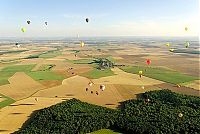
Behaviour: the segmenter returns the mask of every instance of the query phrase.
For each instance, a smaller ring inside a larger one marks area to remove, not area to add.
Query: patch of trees
[[[39,54],[37,55],[31,55],[23,59],[30,59],[39,58],[40,55]]]
[[[102,70],[110,68],[113,68],[114,67],[114,63],[111,61],[105,58],[98,58],[94,59],[92,63],[89,64],[97,63],[96,64],[98,65],[97,68],[98,69]]]
[[[17,132],[18,133],[23,134],[30,134],[34,133],[41,134],[59,133],[71,134],[86,133],[98,130],[103,128],[107,128],[113,125],[116,121],[117,115],[117,111],[115,110],[110,109],[82,102],[76,99],[72,99],[65,102],[41,110],[35,114],[35,116],[30,119],[30,123],[24,128]]]
[[[144,93],[142,98],[137,100],[131,100],[125,101],[121,103],[121,108],[117,110],[114,110],[90,104],[74,99],[66,101],[61,103],[39,111],[30,120],[28,124],[16,133],[45,133],[64,133],[71,134],[86,133],[97,130],[103,128],[114,128],[120,130],[125,131],[125,133],[147,133],[151,134],[158,133],[187,133],[196,134],[200,132],[200,98],[198,97],[183,95],[174,93],[169,90],[162,90],[158,91],[152,91]]]
[[[121,129],[126,130],[131,133],[147,133],[151,134],[158,133],[166,133],[164,134],[173,133],[187,133],[196,134],[200,132],[200,98],[198,97],[188,96],[174,93],[169,90],[162,90],[156,91],[147,92],[143,94],[144,99],[133,100],[129,100],[122,103],[122,109],[118,119],[117,126]]]

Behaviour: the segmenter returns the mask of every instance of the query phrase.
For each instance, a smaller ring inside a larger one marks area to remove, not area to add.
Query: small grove
[[[28,123],[21,128],[17,133],[19,134],[42,133],[42,134],[55,133],[79,134],[92,132],[101,129],[112,129],[127,133],[182,133],[187,133],[196,134],[200,132],[200,99],[199,97],[183,95],[172,92],[164,89],[164,90],[145,92],[147,93],[142,94],[142,98],[135,100],[130,100],[122,102],[120,108],[116,110],[111,109],[86,103],[76,99],[72,99],[47,108],[38,111],[27,121]],[[181,112],[182,117],[178,116]]]

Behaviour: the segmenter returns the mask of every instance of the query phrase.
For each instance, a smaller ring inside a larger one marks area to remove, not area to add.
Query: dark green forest
[[[86,103],[76,99],[72,99],[47,108],[37,111],[17,133],[18,134],[28,134],[32,133],[43,134],[55,133],[72,134],[82,134],[87,133],[98,130],[104,128],[114,129],[121,131],[125,133],[138,133],[136,134],[147,133],[151,134],[158,133],[162,133],[166,134],[173,133],[182,134],[186,133],[197,134],[200,132],[200,98],[198,97],[179,94],[164,89],[164,90],[145,92],[147,93],[142,94],[142,98],[135,100],[130,100],[122,102],[120,108],[116,110],[111,109]]]

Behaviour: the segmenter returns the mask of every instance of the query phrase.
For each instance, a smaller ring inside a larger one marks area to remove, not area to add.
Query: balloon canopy
[[[26,28],[21,28],[22,33],[23,32],[26,32]]]
[[[184,114],[180,113],[178,115],[180,118],[184,116],[182,115]]]
[[[151,64],[151,60],[149,59],[147,59],[146,62],[148,65]]]
[[[171,44],[170,43],[166,43],[166,45],[168,48]]]
[[[190,43],[188,42],[187,43],[186,41],[185,46],[187,49],[190,45]]]
[[[143,71],[139,71],[139,74],[142,75],[143,73]]]
[[[105,85],[100,85],[100,88],[103,92],[105,89]]]
[[[89,18],[86,18],[86,22],[88,23],[89,22]]]
[[[83,48],[85,44],[82,40],[80,43],[81,48],[82,46]]]
[[[32,22],[29,20],[28,19],[27,24],[30,24]]]
[[[185,31],[188,31],[188,27],[185,27]]]
[[[170,52],[174,52],[174,49],[169,49]]]

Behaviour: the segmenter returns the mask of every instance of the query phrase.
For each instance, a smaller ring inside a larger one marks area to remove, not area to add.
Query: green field
[[[65,77],[56,74],[50,71],[33,71],[29,72],[26,72],[26,74],[33,78],[35,80],[63,80],[64,78]]]
[[[40,55],[39,54],[39,58],[51,58],[61,55],[61,52],[59,51],[49,51],[47,52]]]
[[[32,70],[32,68],[36,65],[31,64],[33,65],[16,65],[10,66],[3,68],[0,72],[0,85],[8,84],[9,82],[8,83],[8,78],[15,74],[17,72],[28,72]]]
[[[15,65],[6,67],[1,70],[1,71],[6,72],[24,72],[31,71],[35,65],[36,64],[32,64],[28,65]]]
[[[1,94],[0,93],[0,97],[6,99],[0,102],[0,109],[11,104],[15,102],[15,100],[6,96],[5,96]]]
[[[93,79],[97,79],[103,77],[115,75],[111,70],[111,69],[100,70],[95,68],[93,70],[82,74],[80,75],[82,76]]]
[[[123,133],[116,132],[112,130],[108,129],[103,129],[93,132],[87,134],[121,134]]]
[[[175,84],[177,84],[191,81],[199,79],[199,78],[183,74],[182,74],[178,72],[169,70],[162,68],[145,67],[143,66],[128,66],[124,67],[121,67],[122,70],[129,73],[138,74],[138,73],[141,69],[143,71],[143,75],[151,78],[159,80],[170,83]]]
[[[56,50],[50,50],[52,51],[43,52],[45,53],[40,53],[32,55],[30,55],[24,59],[30,59],[39,58],[43,58],[48,59],[46,58],[51,58],[61,55],[61,52]]]
[[[45,65],[41,65],[38,70],[39,71],[49,71],[55,66],[57,65],[54,64],[43,64]]]
[[[66,61],[71,63],[78,64],[92,64],[94,62],[93,59],[85,59],[73,60],[69,60],[67,59]]]
[[[50,71],[50,69],[51,69],[53,65],[46,65],[42,66],[42,69],[45,69],[41,71],[30,71],[36,66],[33,64],[29,64],[31,65],[18,65],[10,66],[3,68],[0,72],[0,85],[8,84],[9,82],[8,83],[8,78],[15,74],[17,72],[24,72],[31,77],[36,80],[62,80],[65,78],[61,76]]]

